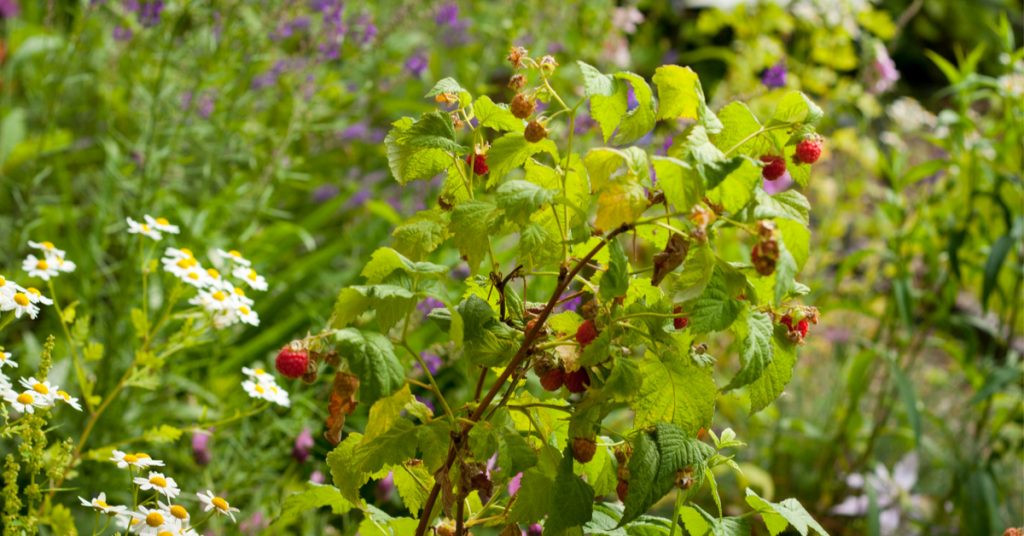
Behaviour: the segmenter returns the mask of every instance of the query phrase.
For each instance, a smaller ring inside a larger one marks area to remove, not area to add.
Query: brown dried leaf
[[[337,372],[334,378],[328,406],[328,416],[326,422],[325,438],[333,445],[337,445],[341,439],[341,431],[347,416],[355,410],[357,403],[355,396],[359,387],[359,380],[357,376],[344,372]]]
[[[659,285],[666,275],[682,264],[683,261],[687,255],[690,244],[689,240],[681,234],[673,233],[670,237],[664,250],[654,255],[654,270],[652,278],[652,285],[656,286]]]

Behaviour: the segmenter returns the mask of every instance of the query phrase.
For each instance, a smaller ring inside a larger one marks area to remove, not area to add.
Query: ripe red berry
[[[801,337],[802,338],[806,337],[809,329],[809,322],[805,319],[801,319],[797,324],[795,331],[799,332]]]
[[[786,166],[785,159],[780,156],[774,155],[763,155],[759,159],[766,164],[762,169],[762,175],[766,180],[773,181],[778,179],[784,175],[786,171]]]
[[[596,442],[594,439],[581,437],[575,437],[572,441],[572,454],[574,459],[579,463],[586,464],[592,460],[596,452]]]
[[[566,373],[564,379],[564,383],[567,389],[572,393],[581,393],[585,391],[590,384],[590,380],[589,375],[586,369],[581,368],[575,371]]]
[[[687,317],[680,316],[673,319],[673,325],[676,330],[680,330],[684,329],[688,326],[689,320]],[[673,313],[678,314],[682,313],[682,306],[678,306],[674,308]]]
[[[554,368],[541,375],[540,376],[540,382],[543,388],[548,391],[556,391],[560,389],[564,383],[565,377],[564,371],[560,368]]]
[[[579,343],[581,347],[584,347],[591,343],[598,335],[596,327],[593,321],[594,320],[586,319],[579,327],[575,336],[577,343]]]
[[[467,164],[472,164],[474,174],[479,175],[486,175],[489,171],[485,154],[474,154],[467,155],[465,159]]]
[[[619,480],[616,489],[616,493],[618,498],[621,502],[625,502],[628,492],[628,481],[624,480]]]
[[[795,159],[798,163],[813,164],[820,158],[822,151],[822,139],[815,137],[801,140],[796,146],[795,151]]]
[[[280,351],[276,357],[275,364],[277,371],[284,376],[292,379],[302,377],[307,371],[309,360],[308,351],[301,349],[295,349],[289,346],[285,346]]]

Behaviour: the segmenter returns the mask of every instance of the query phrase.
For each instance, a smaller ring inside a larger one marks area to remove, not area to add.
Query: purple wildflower
[[[563,311],[577,311],[582,303],[582,295],[579,295],[562,303],[562,307]]]
[[[425,316],[429,314],[433,309],[438,308],[444,307],[444,303],[435,298],[431,297],[427,297],[418,303],[416,307],[418,311]]]
[[[310,476],[309,481],[316,484],[322,484],[325,480],[325,475],[319,470],[314,470]]]
[[[198,111],[199,116],[207,120],[212,114],[215,106],[214,97],[211,93],[204,93],[201,97],[199,102]]]
[[[296,438],[294,444],[292,452],[292,457],[300,463],[304,463],[308,458],[315,442],[310,429],[306,426]]]
[[[786,84],[787,69],[783,60],[780,61],[764,70],[761,77],[762,84],[769,89],[774,89],[784,87]]]
[[[194,432],[191,438],[191,445],[193,458],[197,465],[204,466],[209,464],[212,460],[212,454],[209,443],[212,436],[212,429],[208,430],[202,430]]]
[[[138,0],[122,0],[122,7],[126,12],[133,13],[137,13],[139,10],[139,4]]]
[[[440,7],[435,18],[435,23],[440,26],[454,26],[458,24],[459,8],[457,3],[453,2],[449,2]]]
[[[311,199],[313,202],[318,204],[326,202],[334,198],[339,194],[340,190],[335,184],[324,184],[315,189],[311,194]]]
[[[543,532],[543,526],[537,523],[533,523],[535,524],[530,525],[526,532],[526,536],[541,536]]]
[[[451,277],[457,280],[465,280],[471,273],[468,265],[464,263],[460,263],[460,264],[452,268],[450,273]]]
[[[21,10],[17,0],[0,0],[0,18],[9,19],[17,16]]]
[[[115,41],[123,42],[130,40],[133,36],[133,32],[129,28],[122,26],[115,26],[112,31],[112,35]],[[5,0],[0,0],[1,2]]]
[[[380,503],[387,502],[393,494],[394,488],[394,476],[393,472],[389,472],[386,477],[378,481],[374,491],[377,502]]]
[[[773,195],[786,190],[795,183],[787,170],[786,173],[776,180],[772,181],[765,179],[763,182],[763,186],[766,193]]]
[[[574,126],[574,133],[577,135],[581,135],[590,131],[593,127],[597,125],[596,121],[591,116],[583,114],[576,118]]]
[[[141,4],[139,12],[139,22],[145,27],[152,27],[159,24],[164,6],[163,0],[152,0]]]
[[[421,51],[418,51],[407,58],[405,65],[406,70],[415,77],[420,77],[422,73],[426,70],[429,61],[426,55]]]
[[[370,124],[366,121],[360,121],[349,126],[338,134],[338,139],[341,141],[347,141],[367,139],[370,132]]]
[[[522,471],[513,476],[510,480],[507,487],[508,493],[511,496],[515,496],[518,492],[521,486],[521,482],[523,475]]]
[[[269,526],[269,521],[262,512],[257,511],[248,518],[239,523],[239,530],[242,534],[249,535],[254,535],[259,534]]]
[[[320,44],[319,49],[322,59],[328,61],[336,59],[340,57],[341,45],[346,32],[346,27],[342,19],[343,3],[339,0],[324,0],[316,2],[316,9],[322,13],[323,25],[323,40]]]
[[[427,368],[431,375],[436,374],[443,364],[442,358],[438,355],[430,352],[424,351],[420,355]],[[413,367],[413,371],[423,371],[421,366],[418,361]]]
[[[374,40],[378,32],[378,29],[369,15],[361,15],[358,20],[358,23],[361,27],[361,34],[359,41],[361,44],[366,45]]]
[[[889,90],[900,78],[900,74],[883,44],[879,42],[875,44],[873,52],[873,62],[868,68],[865,74],[865,80],[871,93],[880,94]]]
[[[631,111],[637,108],[639,104],[635,94],[635,91],[631,83],[627,83],[627,110]]]

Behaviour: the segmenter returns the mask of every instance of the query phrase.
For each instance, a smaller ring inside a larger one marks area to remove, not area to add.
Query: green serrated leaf
[[[498,182],[514,169],[525,164],[530,157],[540,153],[547,153],[557,160],[558,156],[557,145],[550,139],[546,138],[535,143],[528,142],[520,132],[510,132],[494,141],[487,155],[490,169],[488,183],[490,185]]]
[[[325,507],[330,507],[333,514],[338,515],[344,514],[353,508],[352,504],[344,498],[338,488],[330,485],[323,485],[312,483],[307,483],[303,491],[288,495],[284,500],[281,513],[273,522],[271,527],[278,529],[286,527],[296,520],[303,513]]]
[[[748,315],[746,325],[746,336],[743,341],[740,354],[741,368],[724,389],[723,392],[747,385],[759,379],[765,370],[773,362],[774,348],[772,341],[774,330],[771,318],[766,312],[755,312]]]
[[[771,535],[776,536],[785,530],[790,525],[803,536],[807,536],[811,531],[822,536],[828,536],[827,532],[805,509],[796,499],[787,499],[779,503],[773,503],[765,500],[759,496],[752,489],[746,488],[746,502],[759,513],[767,526]]]
[[[479,264],[488,253],[487,241],[481,239],[481,233],[490,234],[496,226],[500,213],[497,206],[489,202],[476,200],[469,200],[458,205],[452,210],[449,228],[451,235],[452,242],[466,258],[471,271],[475,272]]]
[[[635,413],[634,428],[644,428],[659,423],[671,423],[695,434],[699,428],[708,426],[713,418],[717,390],[710,367],[698,367],[685,358],[659,359],[652,355],[647,355],[639,364],[639,377],[643,379],[632,405]]]
[[[387,337],[379,333],[361,331],[354,328],[345,328],[335,332],[335,341],[339,354],[347,360],[352,371],[360,380],[359,400],[366,404],[372,404],[379,399],[395,392],[405,384],[405,371],[395,355],[392,343]]]
[[[497,206],[505,211],[505,216],[512,221],[520,225],[529,224],[531,216],[545,205],[551,203],[558,191],[544,188],[526,180],[510,180],[500,185],[497,190]]]
[[[518,132],[524,129],[523,120],[519,119],[514,116],[506,105],[501,105],[494,103],[488,96],[484,95],[477,98],[474,104],[474,113],[476,118],[481,126],[495,130],[502,131],[513,131]]]
[[[609,266],[600,279],[599,295],[602,299],[607,301],[619,296],[625,295],[629,285],[629,263],[624,250],[621,244],[618,240],[611,240],[607,247],[609,251]]]
[[[674,65],[664,65],[657,68],[652,79],[658,90],[659,107],[657,120],[672,119],[697,119],[701,94],[699,90],[700,83],[697,75],[691,68]]]
[[[730,326],[737,317],[742,307],[742,302],[732,297],[728,291],[726,279],[720,267],[715,266],[714,271],[703,292],[699,297],[691,301],[685,309],[690,312],[690,329],[696,333],[703,333],[723,330]]]

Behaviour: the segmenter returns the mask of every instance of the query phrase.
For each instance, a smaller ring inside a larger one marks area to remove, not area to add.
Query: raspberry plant
[[[697,75],[689,68],[666,64],[655,71],[652,88],[644,78],[626,71],[608,75],[580,61],[580,96],[570,99],[555,89],[556,60],[514,48],[509,58],[515,68],[512,107],[472,94],[452,78],[441,80],[429,94],[439,109],[396,121],[385,141],[391,172],[400,184],[444,176],[436,207],[419,212],[394,229],[393,246],[377,249],[361,273],[366,283],[341,290],[327,330],[292,344],[309,351],[314,367],[322,360],[337,366],[331,394],[328,436],[338,443],[345,418],[359,403],[370,407],[364,430],[348,432],[327,458],[338,494],[315,487],[292,500],[285,511],[320,505],[365,511],[362,534],[465,534],[478,525],[517,535],[521,526],[541,523],[545,533],[677,534],[682,524],[692,534],[750,533],[752,516],[723,517],[714,468],[723,464],[739,471],[731,456],[742,444],[731,430],[713,431],[716,397],[740,389],[756,413],[778,397],[791,377],[799,346],[818,314],[799,299],[810,290],[795,279],[808,257],[809,201],[795,190],[769,196],[760,186],[765,156],[784,157],[793,180],[805,187],[811,167],[793,156],[799,143],[813,136],[822,111],[799,91],[782,96],[770,118],[762,121],[743,102],[733,102],[716,113],[708,106]],[[772,504],[747,489],[747,502],[774,535],[791,525],[802,534],[825,532],[794,499]],[[396,518],[365,504],[360,492],[363,484],[391,473],[410,515]],[[427,349],[446,352],[465,380],[443,390],[420,354]],[[582,151],[573,127],[586,104],[607,146]],[[636,142],[656,129],[685,129],[664,157],[651,154]],[[669,520],[647,515],[654,504],[672,492],[676,502]],[[711,513],[691,502],[704,490],[717,506]],[[415,306],[426,298],[441,304],[423,318]],[[436,416],[413,392],[434,396],[440,410]],[[453,282],[449,272],[464,261],[470,274]]]

